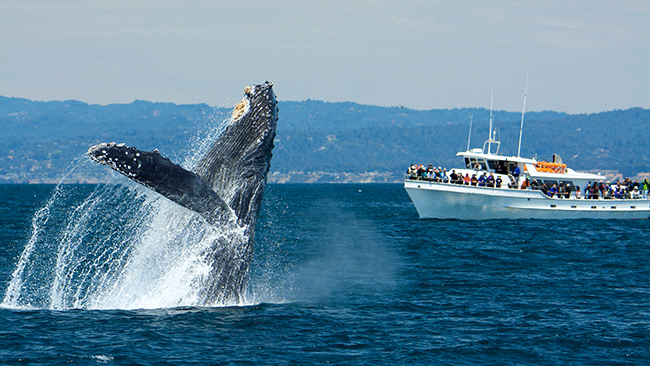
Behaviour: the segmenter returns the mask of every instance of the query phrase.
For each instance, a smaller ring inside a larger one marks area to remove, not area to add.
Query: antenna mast
[[[492,132],[493,118],[493,91],[492,89],[491,95],[491,99],[490,118],[489,126],[488,145],[488,153],[491,153]]]
[[[469,134],[468,138],[467,151],[470,151],[470,145],[471,133],[472,129],[473,115],[470,115],[470,123]]]
[[[523,105],[521,121],[520,132],[519,141],[518,152],[517,157],[520,157],[521,144],[523,127],[525,110],[527,91],[528,82],[529,76],[529,72],[527,72],[525,91]]]

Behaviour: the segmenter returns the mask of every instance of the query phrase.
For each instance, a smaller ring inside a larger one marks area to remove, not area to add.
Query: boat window
[[[510,173],[514,172],[514,171],[516,167],[516,163],[514,162],[509,162],[508,165],[508,173]]]
[[[465,162],[466,166],[468,169],[472,169],[472,165],[469,158],[465,158]]]
[[[497,169],[498,163],[497,161],[493,160],[488,160],[488,165],[490,169],[495,170]]]
[[[544,183],[549,187],[553,186],[551,185],[556,185],[557,187],[558,183],[558,182],[554,180],[544,180]]]
[[[480,165],[481,169],[486,170],[487,168],[485,162],[482,160],[478,160],[475,158],[470,158],[470,166],[469,164],[468,168],[473,170],[477,163]]]
[[[487,170],[487,165],[485,160],[481,159],[476,161],[480,166],[482,171],[483,170]]]
[[[495,170],[496,173],[501,174],[508,174],[507,162],[499,161],[492,161],[490,162],[489,162],[491,167]]]

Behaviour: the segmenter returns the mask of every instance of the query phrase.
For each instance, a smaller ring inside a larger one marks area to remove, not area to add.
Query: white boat
[[[457,153],[464,161],[464,167],[448,171],[467,177],[486,175],[502,181],[501,185],[484,185],[433,178],[413,176],[407,176],[404,185],[421,218],[473,220],[502,219],[650,219],[650,201],[642,189],[628,190],[619,194],[608,194],[607,190],[597,191],[588,197],[581,192],[586,186],[605,185],[606,177],[599,174],[580,173],[566,167],[556,155],[551,163],[517,156],[505,156],[499,154],[500,142],[494,139],[491,116],[490,121],[489,137],[482,148],[469,149],[469,137],[467,151]],[[547,194],[546,188],[554,186],[562,188],[562,194]],[[520,170],[518,178],[513,180],[516,167]],[[519,151],[521,146],[521,134],[520,132]]]
[[[605,198],[599,193],[597,198],[588,198],[582,192],[583,188],[595,182],[603,183],[606,176],[577,172],[560,163],[547,163],[519,157],[498,155],[478,149],[473,150],[457,153],[465,162],[465,168],[453,169],[456,174],[470,175],[489,173],[503,181],[501,187],[484,185],[461,184],[446,180],[437,181],[433,179],[407,177],[404,185],[421,218],[475,220],[498,219],[577,219],[581,218],[604,219],[650,219],[650,200],[642,197],[642,192],[627,192],[625,196],[633,198]],[[568,191],[561,195],[554,194],[553,197],[539,189],[523,188],[526,181],[531,182],[535,181],[541,184],[569,187]],[[516,163],[522,172],[515,187],[510,189],[508,184]],[[478,170],[471,168],[479,164]]]

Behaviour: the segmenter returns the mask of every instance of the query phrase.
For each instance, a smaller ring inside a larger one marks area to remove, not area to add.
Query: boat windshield
[[[480,170],[488,170],[486,162],[482,159],[470,158],[465,158],[466,167],[469,169],[474,169],[478,163]]]

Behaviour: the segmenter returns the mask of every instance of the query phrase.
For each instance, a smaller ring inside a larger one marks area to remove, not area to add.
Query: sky
[[[279,101],[321,100],[331,102],[349,101],[367,105],[398,106],[422,110],[472,107],[489,108],[493,92],[495,110],[522,111],[528,75],[526,111],[550,110],[578,114],[639,107],[650,109],[650,1],[541,1],[396,1],[176,1],[114,0],[110,1],[52,0],[0,0],[0,96],[25,98],[39,101],[76,100],[92,104],[130,103],[137,100],[183,104],[205,103],[217,107],[232,107],[241,99],[244,86],[272,80]]]

